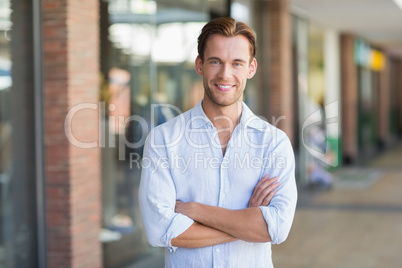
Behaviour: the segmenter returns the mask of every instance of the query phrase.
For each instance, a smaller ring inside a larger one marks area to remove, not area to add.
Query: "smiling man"
[[[204,26],[198,40],[198,56],[195,62],[195,67],[198,74],[203,77],[204,97],[202,101],[189,111],[152,130],[147,139],[144,151],[144,159],[149,164],[143,167],[139,197],[142,218],[148,241],[152,245],[166,248],[164,267],[273,267],[271,255],[271,243],[281,243],[286,239],[291,227],[296,206],[297,194],[294,173],[294,155],[288,138],[283,132],[254,115],[242,100],[247,81],[254,76],[257,68],[255,38],[253,31],[245,24],[229,18],[220,18],[210,22]],[[186,164],[185,169],[175,161],[168,161],[178,157]]]

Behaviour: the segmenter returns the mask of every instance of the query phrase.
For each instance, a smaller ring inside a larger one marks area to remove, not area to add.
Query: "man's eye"
[[[211,64],[219,64],[219,61],[211,61]]]

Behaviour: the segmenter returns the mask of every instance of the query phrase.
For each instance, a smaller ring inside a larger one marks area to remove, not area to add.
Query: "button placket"
[[[222,252],[223,248],[222,245],[215,245],[217,246],[213,246],[213,267],[216,268],[221,267],[225,267],[224,262],[224,256]]]
[[[225,156],[222,161],[220,168],[221,178],[220,177],[221,182],[219,194],[219,202],[221,207],[223,207],[226,202],[225,203],[226,193],[226,189],[228,181],[228,173],[227,160],[226,156]]]

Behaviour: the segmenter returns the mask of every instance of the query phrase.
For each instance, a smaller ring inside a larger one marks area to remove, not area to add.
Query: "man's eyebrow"
[[[247,63],[247,61],[243,59],[236,59],[233,61],[238,62]]]
[[[223,61],[218,57],[212,56],[214,57],[211,57],[207,58],[207,61],[214,60]],[[247,61],[243,59],[235,59],[232,61],[237,62],[247,63]]]
[[[206,60],[210,61],[211,60],[216,60],[220,61],[222,60],[218,57],[210,57]]]

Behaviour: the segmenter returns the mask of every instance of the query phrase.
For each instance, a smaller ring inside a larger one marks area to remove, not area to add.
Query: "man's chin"
[[[225,107],[231,106],[237,103],[239,101],[237,100],[221,100],[213,99],[212,102],[218,106]]]

